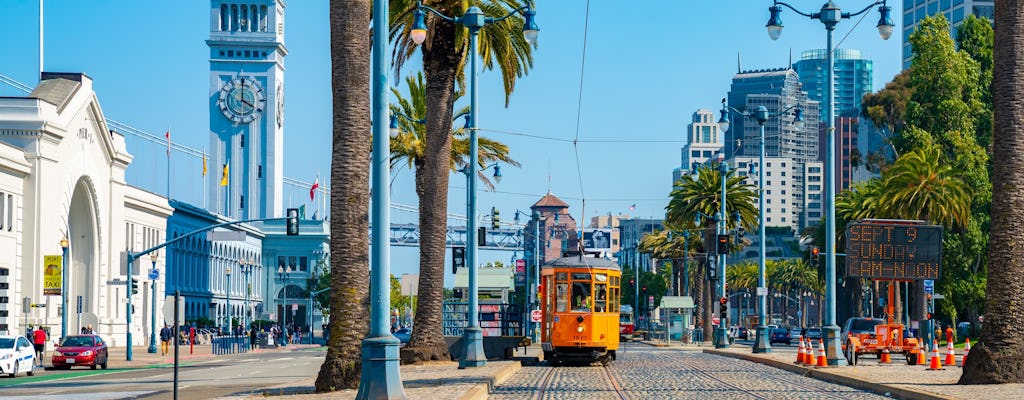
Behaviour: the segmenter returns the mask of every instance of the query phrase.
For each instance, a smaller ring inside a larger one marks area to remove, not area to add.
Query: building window
[[[766,203],[769,204],[771,204],[771,199],[766,199]]]
[[[240,147],[244,148],[245,146],[245,135],[244,133],[240,135]]]
[[[258,165],[257,178],[262,178],[262,165]]]
[[[691,157],[700,157],[700,153],[701,154],[699,150],[692,150],[691,153]]]
[[[228,57],[230,58],[234,57],[234,51],[232,50],[228,50]]]
[[[786,176],[786,172],[784,171],[782,171],[781,174],[781,176]]]
[[[786,199],[781,199],[781,203],[784,204],[786,204]]]
[[[220,10],[220,31],[228,31],[228,5],[222,3]]]
[[[821,189],[821,186],[819,185],[809,185],[809,190],[818,191],[822,190]]]
[[[243,194],[241,197],[240,195],[240,208],[245,208],[245,199]]]
[[[288,263],[289,268],[293,271],[297,271],[297,257],[295,256],[292,256],[288,257]]]
[[[767,171],[766,174],[766,176],[771,176],[771,171]]]
[[[304,257],[299,257],[299,271],[300,271],[304,272],[308,270],[308,258],[303,256]]]
[[[251,57],[251,53],[252,54],[250,50],[245,50],[244,52],[244,56],[248,58],[249,57]]]
[[[707,158],[711,158],[712,157],[712,153],[713,152],[705,150],[707,151],[703,151],[703,157]]]
[[[4,229],[5,224],[4,215],[5,215],[4,210],[5,205],[4,198],[5,198],[4,193],[0,192],[0,230]]]
[[[287,267],[286,261],[286,257],[282,256],[278,256],[278,267],[279,269],[283,269]]]

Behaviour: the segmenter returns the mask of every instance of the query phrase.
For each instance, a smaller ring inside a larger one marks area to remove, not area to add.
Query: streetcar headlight
[[[584,331],[584,327],[583,325],[579,325],[577,328],[578,333],[579,332],[583,332]]]

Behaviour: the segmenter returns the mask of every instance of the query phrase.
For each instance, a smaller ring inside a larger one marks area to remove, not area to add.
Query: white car
[[[19,372],[24,371],[30,376],[34,375],[35,359],[35,353],[34,348],[27,338],[19,336],[5,335],[0,335],[0,374],[7,374],[11,377],[15,377]]]

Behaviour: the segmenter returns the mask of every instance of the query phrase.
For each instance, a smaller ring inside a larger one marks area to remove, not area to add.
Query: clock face
[[[221,89],[218,101],[218,106],[226,117],[236,123],[249,123],[256,119],[263,111],[265,102],[264,92],[259,82],[250,77],[237,77],[226,83]]]
[[[276,121],[279,128],[283,127],[283,115],[284,111],[283,90],[283,84],[279,83],[276,90],[276,107],[277,105],[276,114]]]

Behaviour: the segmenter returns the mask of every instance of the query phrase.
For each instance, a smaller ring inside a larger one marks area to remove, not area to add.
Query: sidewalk
[[[108,349],[108,368],[141,368],[162,365],[172,365],[174,361],[174,348],[172,344],[167,355],[161,355],[159,345],[156,353],[147,353],[148,346],[133,346],[133,361],[126,361],[126,347],[114,347]],[[294,344],[283,347],[250,350],[246,353],[216,355],[212,354],[212,346],[209,342],[194,346],[191,353],[188,345],[180,345],[179,350],[179,362],[183,363],[221,358],[247,354],[256,354],[270,352],[280,352],[293,351],[311,348],[322,347],[317,344]],[[52,352],[47,350],[44,367],[48,368],[52,367],[51,362]]]
[[[400,365],[400,373],[406,397],[410,399],[437,399],[482,400],[487,399],[492,388],[503,383],[520,370],[523,363],[537,362],[543,356],[539,343],[525,348],[517,348],[511,360],[489,360],[485,366],[476,368],[458,369],[458,362],[444,361],[429,362],[415,365]],[[286,398],[292,400],[355,399],[356,390],[343,390],[327,393],[314,393],[315,375],[306,379],[288,384],[259,390],[249,394],[221,398],[234,400],[243,399],[265,399],[270,396]]]
[[[893,363],[889,365],[878,364],[874,358],[861,359],[860,365],[828,368],[815,368],[794,364],[795,353],[752,353],[750,347],[735,345],[729,348],[718,349],[704,345],[704,353],[712,354],[756,362],[817,379],[897,398],[926,400],[943,399],[1024,399],[1024,384],[978,385],[956,385],[961,375],[961,367],[944,367],[944,370],[928,371],[924,365],[908,366],[901,357],[893,357]],[[962,353],[957,353],[957,360],[960,361]]]

